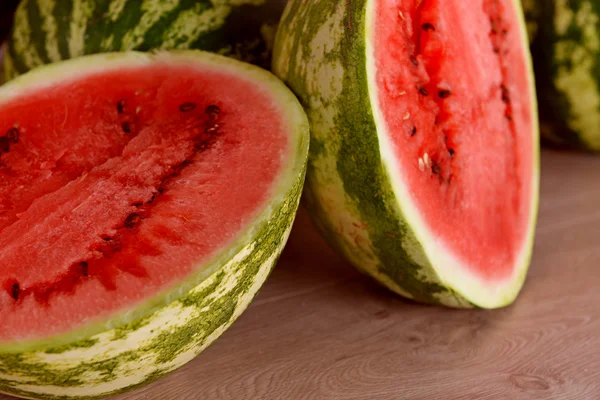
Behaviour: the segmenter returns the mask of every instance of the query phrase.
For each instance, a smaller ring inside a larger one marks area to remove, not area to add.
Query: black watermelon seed
[[[11,297],[16,301],[20,300],[19,299],[20,293],[21,292],[19,283],[13,283],[11,287]]]
[[[432,172],[437,175],[439,175],[441,171],[441,170],[440,166],[436,163],[433,163],[432,168]]]
[[[133,229],[139,222],[140,221],[140,217],[139,214],[135,213],[131,213],[126,219],[124,224],[125,228],[129,229]]]
[[[11,141],[13,143],[18,143],[19,139],[19,131],[15,126],[7,131],[6,136],[10,142]]]
[[[184,103],[179,106],[179,110],[182,112],[188,112],[193,110],[196,108],[196,104],[192,102],[188,102]]]
[[[455,151],[451,148],[449,148],[448,151],[450,155],[450,157],[454,157],[455,153]]]
[[[123,131],[126,133],[131,133],[131,124],[128,122],[123,122],[121,126]]]
[[[413,56],[411,56],[410,59],[412,63],[416,66],[420,65],[419,64],[417,59]]]
[[[1,136],[3,137],[0,137],[0,153],[3,152],[8,152],[10,148],[10,143],[9,139],[5,136]]]
[[[206,107],[205,112],[207,114],[214,120],[217,119],[221,111],[219,107],[215,105],[210,105]]]
[[[491,33],[495,35],[496,34],[498,33],[497,25],[495,21],[492,19],[490,19],[491,29]]]
[[[426,23],[422,25],[422,29],[426,31],[435,31],[435,27],[431,24],[430,23]]]
[[[84,261],[79,264],[81,273],[82,276],[87,277],[88,275],[88,263]]]
[[[422,86],[419,90],[419,93],[424,96],[428,96],[428,91],[423,87]]]
[[[438,96],[443,99],[447,98],[451,95],[451,91],[449,90],[441,90],[438,92]]]
[[[123,114],[124,113],[125,105],[125,101],[126,100],[122,99],[118,101],[117,106],[117,110],[119,114]]]
[[[502,99],[503,102],[507,104],[510,104],[510,95],[509,91],[506,87],[505,85],[501,85]]]
[[[415,136],[417,133],[417,128],[415,127],[414,126],[411,132],[411,137]]]

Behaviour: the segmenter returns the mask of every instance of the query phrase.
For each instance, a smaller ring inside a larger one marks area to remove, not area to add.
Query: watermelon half
[[[532,41],[531,45],[541,113],[541,133],[546,143],[555,146],[593,152],[600,152],[600,44],[600,0],[581,1],[555,0],[523,0]]]
[[[192,359],[225,331],[244,310],[265,281],[287,241],[302,190],[309,141],[307,117],[293,94],[274,75],[248,64],[208,53],[184,51],[155,54],[126,53],[89,56],[36,69],[0,88],[0,224],[0,391],[26,397],[65,398],[104,396],[154,380]]]
[[[281,1],[258,0],[85,0],[22,0],[17,10],[5,60],[5,78],[8,80],[37,66],[87,54],[131,50],[146,51],[154,49],[201,49],[232,57],[266,67],[270,64],[273,37],[283,8]]]
[[[496,308],[512,303],[520,291],[530,262],[537,212],[539,177],[539,151],[536,102],[525,28],[519,3],[511,0],[291,0],[284,13],[276,39],[273,69],[297,93],[309,116],[312,138],[306,188],[308,205],[320,230],[353,264],[395,292],[418,301],[449,306]]]

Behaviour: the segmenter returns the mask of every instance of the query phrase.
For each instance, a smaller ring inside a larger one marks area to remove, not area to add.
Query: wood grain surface
[[[395,297],[359,274],[331,251],[315,232],[305,213],[300,213],[288,246],[274,273],[247,312],[215,344],[186,366],[145,388],[119,396],[113,400],[294,399],[557,399],[587,400],[600,399],[600,173],[600,157],[546,151],[543,155],[542,201],[533,264],[523,293],[513,307],[496,311],[458,311],[418,305]],[[1,395],[0,400],[12,399]]]

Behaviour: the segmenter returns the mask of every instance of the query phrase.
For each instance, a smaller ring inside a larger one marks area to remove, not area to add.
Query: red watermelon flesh
[[[0,102],[0,309],[0,341],[42,337],[65,332],[101,316],[107,316],[152,296],[187,276],[218,250],[230,243],[268,200],[289,149],[286,123],[272,97],[253,82],[210,66],[204,67],[154,63],[150,65],[87,74],[13,96]]]
[[[532,95],[528,89],[530,74],[525,56],[526,44],[513,0],[486,0],[482,2],[436,0],[378,0],[374,25],[375,29],[373,49],[377,63],[378,99],[401,174],[426,225],[434,227],[436,244],[447,250],[473,273],[488,282],[501,281],[510,278],[526,243],[532,209],[531,202],[533,167],[532,158],[536,153],[531,133],[535,127],[532,118]]]

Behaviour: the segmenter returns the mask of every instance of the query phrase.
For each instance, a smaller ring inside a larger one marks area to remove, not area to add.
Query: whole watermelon
[[[31,0],[22,0],[15,15],[14,26],[9,41],[4,67],[6,81],[39,65],[93,53],[133,50],[144,51],[156,49],[201,49],[232,57],[264,67],[269,66],[273,36],[282,10],[282,3],[278,1],[257,0]]]
[[[541,115],[541,134],[548,144],[563,148],[568,148],[594,152],[600,152],[600,0],[523,0],[531,36],[531,50],[533,57]]]

